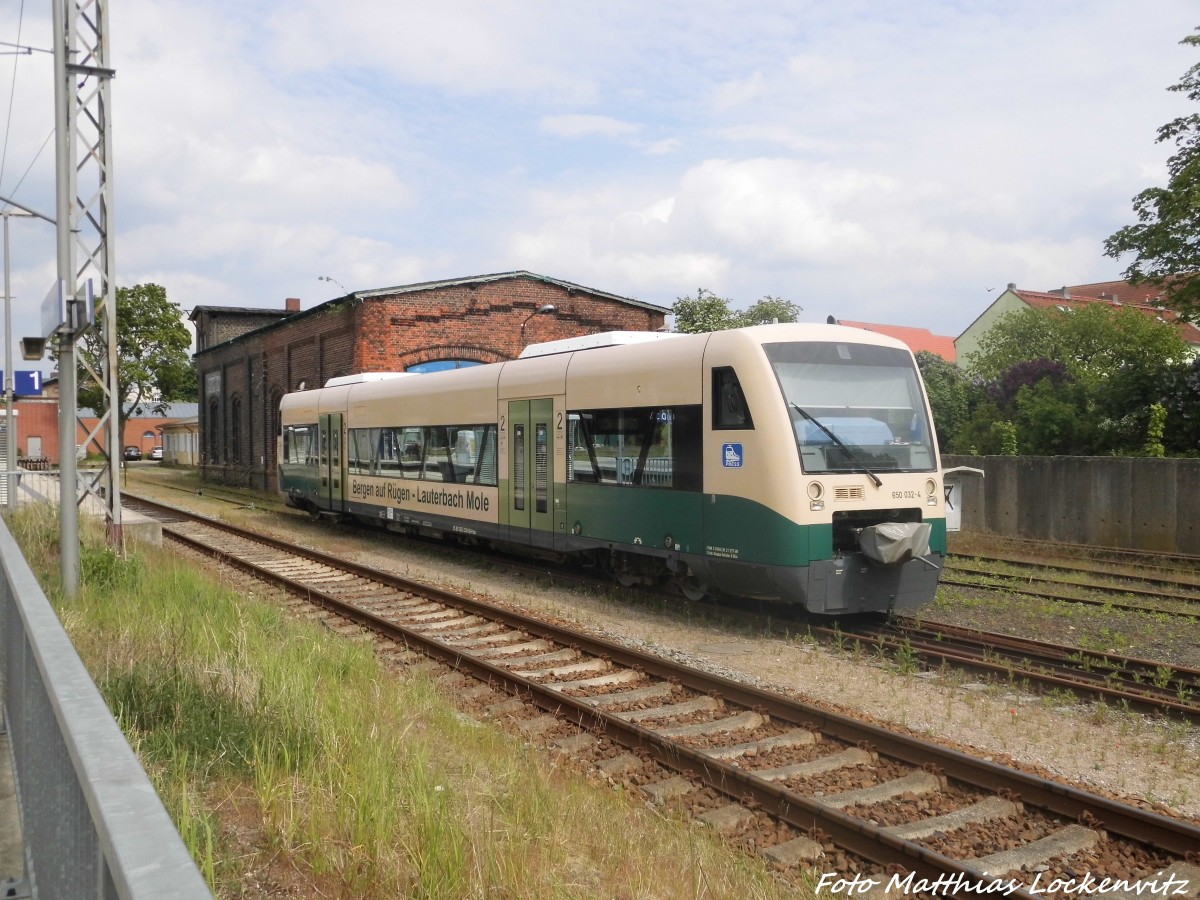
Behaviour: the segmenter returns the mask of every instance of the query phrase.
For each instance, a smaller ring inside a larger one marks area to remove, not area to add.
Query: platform
[[[18,493],[19,503],[37,502],[58,503],[60,496],[59,480],[56,474],[37,472],[23,472],[20,477]],[[162,542],[161,522],[122,506],[121,516],[123,537],[160,546]],[[106,518],[107,510],[95,496],[88,495],[79,508],[83,514],[102,519]]]

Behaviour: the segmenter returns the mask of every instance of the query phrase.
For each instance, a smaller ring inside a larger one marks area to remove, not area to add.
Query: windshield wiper
[[[788,405],[803,417],[817,426],[841,449],[846,453],[847,457],[859,465],[853,470],[868,475],[878,489],[882,484],[881,479],[869,468],[857,456],[837,435],[817,419],[793,402],[788,401]]]

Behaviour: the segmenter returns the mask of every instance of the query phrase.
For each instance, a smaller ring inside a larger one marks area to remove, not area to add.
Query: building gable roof
[[[1155,318],[1164,323],[1176,325],[1182,339],[1190,345],[1200,347],[1200,328],[1193,324],[1179,321],[1177,314],[1148,301],[1138,302],[1120,301],[1118,292],[1098,291],[1096,296],[1077,295],[1075,291],[1085,288],[1124,284],[1120,282],[1109,282],[1078,288],[1065,288],[1057,292],[1042,292],[1014,289],[1014,293],[1030,307],[1040,309],[1057,309],[1064,311],[1098,303],[1117,308],[1125,307]],[[1124,292],[1127,297],[1136,297],[1140,294],[1133,290]],[[1139,296],[1147,296],[1143,290]],[[1101,298],[1100,293],[1106,294]]]
[[[244,310],[240,308],[198,306],[193,309],[192,319],[201,311],[250,313],[254,314],[271,313],[279,317],[279,321],[248,330],[234,338],[196,350],[197,356],[254,335],[258,335],[280,326],[286,318],[288,324],[350,302],[414,293],[455,286],[478,285],[509,280],[527,279],[557,286],[570,293],[578,292],[602,299],[624,304],[667,315],[672,309],[522,270],[509,272],[411,284],[353,292],[299,312],[289,312],[282,310]]]
[[[603,299],[621,303],[664,314],[669,314],[671,309],[642,301],[583,286],[567,281],[537,274],[526,270],[517,270],[508,272],[418,283],[407,285],[353,292],[351,296],[362,299],[408,293],[412,293],[449,287],[467,285],[477,285],[508,280],[527,279],[554,285],[570,292],[582,292]]]
[[[923,351],[931,352],[952,363],[956,361],[956,351],[953,337],[933,334],[929,329],[903,326],[858,322],[846,320],[837,320],[837,324],[858,328],[896,338],[906,344],[914,354]]]

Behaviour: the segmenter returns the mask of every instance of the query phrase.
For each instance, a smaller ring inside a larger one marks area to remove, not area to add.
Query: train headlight
[[[928,496],[932,497],[936,495],[937,491],[937,482],[931,478],[925,482],[925,491]]]
[[[825,492],[824,487],[820,482],[815,481],[808,483],[807,490],[807,494],[810,500],[810,510],[815,511],[820,511],[824,509],[823,497]]]

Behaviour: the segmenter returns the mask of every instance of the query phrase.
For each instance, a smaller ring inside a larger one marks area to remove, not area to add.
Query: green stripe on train
[[[833,527],[828,523],[808,525],[798,524],[756,502],[737,497],[632,488],[572,484],[567,487],[567,528],[585,537],[628,545],[634,544],[665,549],[668,535],[681,552],[735,559],[746,562],[787,566],[804,566],[815,560],[829,559],[833,554]],[[931,550],[944,554],[946,547],[945,519],[928,519],[932,526]]]

